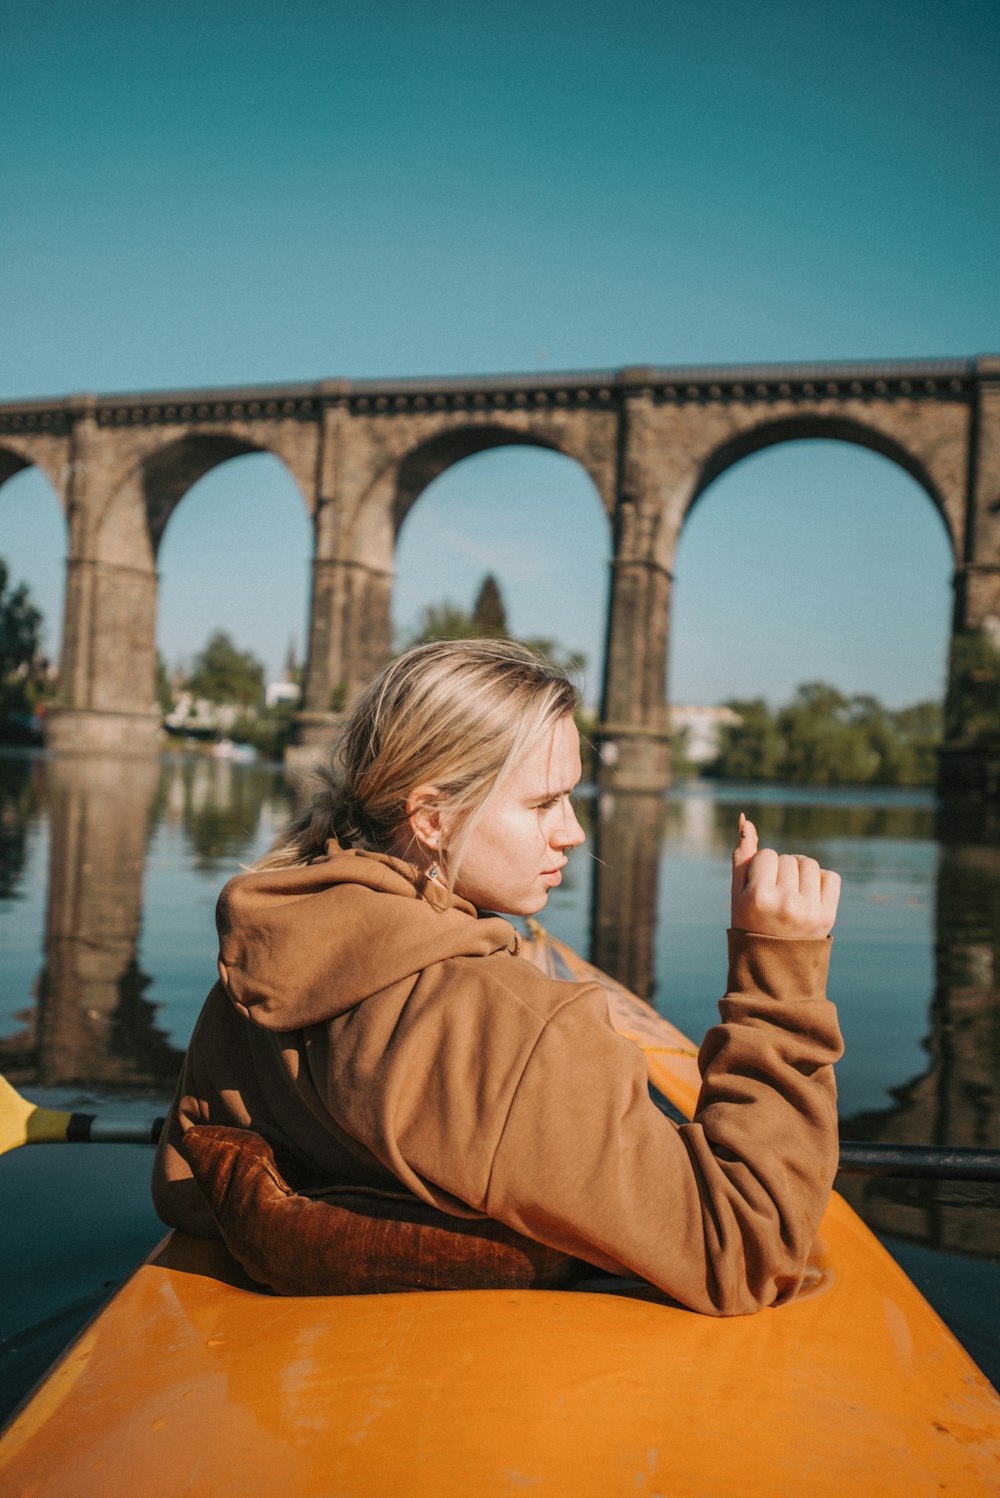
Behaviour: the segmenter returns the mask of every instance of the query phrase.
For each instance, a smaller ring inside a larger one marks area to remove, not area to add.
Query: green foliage
[[[284,702],[258,712],[249,712],[236,719],[228,735],[236,742],[253,746],[261,756],[268,759],[282,760],[285,748],[295,740],[297,705]]]
[[[836,689],[823,683],[808,683],[798,688],[793,701],[779,710],[777,717],[778,730],[784,745],[782,776],[793,783],[833,784],[840,783],[868,783],[876,779],[878,757],[869,744],[863,726],[852,723],[848,699]]]
[[[970,631],[953,636],[950,654],[948,686],[945,708],[945,720],[948,740],[974,744],[983,743],[1000,738],[1000,648],[984,631]]]
[[[587,668],[587,657],[582,652],[564,649],[557,641],[547,637],[529,637],[519,641],[530,649],[543,656],[577,683]]]
[[[31,600],[27,584],[22,582],[15,588],[9,588],[9,569],[5,560],[0,557],[0,678],[6,679],[10,675],[33,665],[39,653],[41,642],[42,616]]]
[[[0,716],[11,719],[32,714],[45,689],[45,663],[41,655],[43,616],[33,603],[27,585],[23,582],[16,587],[9,586],[10,576],[7,562],[0,557]]]
[[[600,731],[600,722],[598,713],[581,705],[573,716],[580,735],[580,744],[582,767],[582,781],[587,782],[593,781],[598,767],[598,760],[596,746]]]
[[[936,749],[942,737],[942,715],[938,704],[926,701],[894,712],[869,695],[848,697],[827,683],[815,682],[800,685],[791,701],[773,712],[763,699],[733,700],[725,704],[740,716],[742,723],[722,729],[719,755],[706,772],[724,778],[779,780],[788,783],[910,785],[933,784],[936,772]]]
[[[240,651],[226,632],[216,631],[196,659],[193,672],[186,685],[193,697],[200,697],[212,702],[255,708],[259,707],[263,699],[265,680],[264,666],[252,653]]]
[[[778,777],[784,748],[777,725],[765,700],[761,698],[749,699],[734,699],[724,704],[741,717],[740,725],[724,725],[720,734],[720,751],[709,772],[725,778],[773,779]]]
[[[416,629],[407,642],[407,648],[432,641],[476,638],[478,634],[472,615],[462,610],[449,601],[427,606],[422,612]]]

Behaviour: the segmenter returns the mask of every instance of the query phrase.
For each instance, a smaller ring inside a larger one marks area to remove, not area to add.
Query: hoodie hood
[[[510,923],[498,915],[479,917],[474,906],[424,877],[404,861],[387,855],[345,849],[330,841],[325,857],[311,864],[239,875],[228,883],[220,895],[216,916],[220,942],[219,970],[222,984],[234,1005],[256,1023],[273,1030],[290,1030],[331,1020],[381,990],[416,976],[432,964],[458,957],[488,956],[499,951],[517,952],[520,939]]]

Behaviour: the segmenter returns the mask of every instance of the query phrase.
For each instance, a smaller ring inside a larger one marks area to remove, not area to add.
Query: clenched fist
[[[733,854],[731,924],[734,930],[786,938],[811,939],[828,937],[835,921],[842,881],[837,873],[822,869],[814,859],[797,855],[780,855],[772,849],[758,849],[758,836],[755,825],[740,814],[740,839]]]

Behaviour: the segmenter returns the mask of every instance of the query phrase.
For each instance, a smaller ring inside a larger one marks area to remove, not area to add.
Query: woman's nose
[[[586,835],[578,819],[571,803],[567,800],[564,804],[564,813],[553,835],[552,842],[556,846],[568,849],[578,846],[584,842]]]

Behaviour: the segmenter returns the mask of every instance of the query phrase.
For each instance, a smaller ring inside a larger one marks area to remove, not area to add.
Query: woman
[[[824,984],[840,880],[811,861],[758,850],[753,824],[743,822],[734,864],[728,993],[700,1052],[703,1086],[695,1120],[678,1128],[651,1105],[641,1052],[612,1029],[599,988],[548,979],[518,955],[519,937],[503,915],[532,915],[543,907],[571,851],[585,838],[569,799],[581,776],[575,690],[562,674],[521,647],[493,640],[420,646],[384,668],[355,707],[315,802],[256,869],[229,882],[219,901],[220,973],[194,1034],[156,1162],[153,1196],[165,1222],[205,1234],[252,1226],[257,1205],[234,1215],[232,1189],[194,1149],[206,1125],[227,1125],[263,1136],[289,1171],[312,1189],[394,1194],[427,1209],[444,1235],[499,1232],[614,1273],[640,1275],[690,1307],[722,1315],[752,1311],[793,1295],[828,1196],[838,1158],[833,1066],[842,1046]],[[296,1199],[322,1239],[325,1202]],[[280,1240],[295,1258],[295,1225]]]

